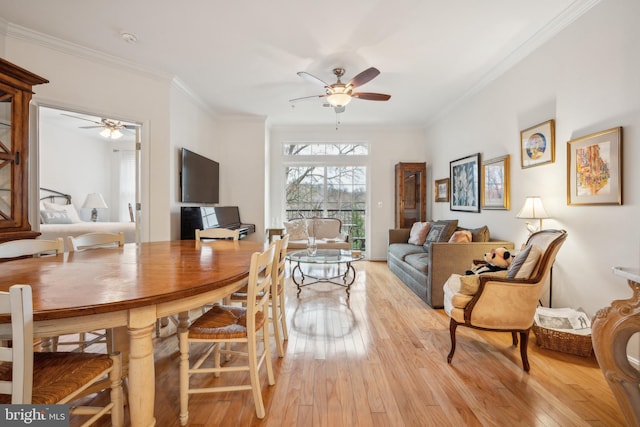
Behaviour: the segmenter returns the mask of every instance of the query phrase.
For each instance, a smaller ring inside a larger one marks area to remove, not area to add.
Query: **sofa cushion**
[[[408,243],[416,245],[423,245],[425,241],[430,228],[430,222],[415,222],[412,226],[409,239],[408,238]]]
[[[419,253],[410,254],[406,255],[404,261],[411,266],[422,273],[427,274],[429,265],[429,257],[428,253],[423,252]]]
[[[307,239],[307,231],[306,222],[302,220],[294,220],[290,222],[284,222],[284,224],[286,231],[290,236],[290,240],[300,240]]]
[[[388,250],[389,255],[393,256],[398,259],[404,261],[406,256],[412,254],[421,253],[425,253],[425,252],[422,246],[417,246],[412,244],[406,243],[396,243],[389,245]]]
[[[458,220],[441,220],[430,223],[430,230],[427,236],[424,246],[428,249],[428,245],[433,242],[447,242],[451,237],[455,231],[457,226]]]

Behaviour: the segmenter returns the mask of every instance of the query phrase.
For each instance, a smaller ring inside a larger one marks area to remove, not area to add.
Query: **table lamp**
[[[542,229],[542,218],[549,218],[549,216],[546,212],[539,196],[529,196],[531,197],[526,197],[524,205],[517,215],[517,218],[530,219],[539,219],[539,224],[537,227],[529,222],[526,222],[527,228],[529,230],[530,234],[538,231]]]
[[[100,193],[89,193],[86,198],[82,207],[84,208],[91,209],[91,221],[96,222],[98,218],[98,214],[97,209],[107,209],[108,207],[103,197]]]

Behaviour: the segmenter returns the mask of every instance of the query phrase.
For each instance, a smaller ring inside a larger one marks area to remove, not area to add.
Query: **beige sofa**
[[[348,234],[341,232],[342,224],[338,218],[310,218],[308,219],[295,219],[284,223],[285,229],[289,236],[288,250],[303,249],[307,247],[308,237],[313,234],[316,238],[317,249],[343,249],[347,250],[351,249]]]
[[[465,230],[457,225],[457,220],[451,221],[437,221],[441,223],[448,223],[449,232],[442,234],[440,241],[433,241],[420,245],[409,244],[410,229],[390,229],[387,262],[389,269],[416,294],[433,308],[442,308],[444,303],[443,285],[452,273],[463,274],[471,267],[473,260],[482,259],[483,254],[497,247],[515,248],[513,242],[490,239],[489,231],[486,226],[471,230],[473,238],[471,243],[448,243],[449,239],[455,230]]]

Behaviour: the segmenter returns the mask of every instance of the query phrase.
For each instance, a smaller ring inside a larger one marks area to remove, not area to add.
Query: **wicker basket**
[[[589,357],[592,353],[593,349],[592,344],[591,335],[579,335],[545,328],[534,324],[532,329],[536,337],[536,342],[540,347],[552,350],[568,353],[585,357]]]

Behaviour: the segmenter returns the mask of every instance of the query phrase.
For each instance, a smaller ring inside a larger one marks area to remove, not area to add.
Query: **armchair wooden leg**
[[[516,332],[512,332],[512,342],[514,347],[517,347],[518,345],[518,333]]]
[[[528,342],[529,330],[520,332],[520,350],[522,361],[524,371],[529,372],[530,368],[527,352]]]
[[[451,345],[451,349],[447,357],[447,363],[450,364],[452,360],[456,347],[456,334],[455,336],[457,326],[457,322],[452,319],[450,321],[450,329]]]

